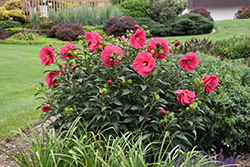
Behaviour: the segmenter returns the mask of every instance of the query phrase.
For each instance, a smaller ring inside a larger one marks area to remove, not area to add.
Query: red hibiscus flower
[[[149,75],[152,71],[155,65],[155,60],[152,55],[151,53],[147,53],[144,51],[140,53],[139,53],[137,57],[135,59],[133,63],[133,67],[135,71],[139,73],[139,74],[144,76]]]
[[[211,93],[215,88],[218,84],[218,80],[217,76],[213,75],[209,76],[210,75],[206,76],[205,76],[203,80],[204,80],[203,83],[205,83],[205,88],[204,88],[207,93]]]
[[[183,107],[184,106],[187,104],[193,103],[195,101],[195,97],[196,97],[194,92],[190,91],[186,89],[184,90],[178,90],[174,92],[178,94],[177,99],[178,101],[182,103]]]
[[[146,34],[146,32],[142,29],[137,29],[135,33],[136,34],[131,34],[129,39],[130,41],[131,46],[138,49],[142,48],[145,44]]]
[[[42,61],[42,63],[43,65],[50,66],[50,64],[54,63],[54,51],[51,47],[47,46],[43,47],[40,51],[39,56]]]
[[[85,42],[88,42],[88,46],[90,49],[90,51],[94,52],[94,50],[98,48],[100,44],[102,46],[103,46],[103,42],[104,42],[95,30],[93,33],[89,32],[88,31],[85,35]]]
[[[249,14],[249,11],[245,12],[248,14]]]
[[[174,45],[176,46],[180,45],[180,41],[176,41]]]
[[[50,104],[48,103],[42,103],[42,108],[41,106],[42,112],[46,112],[52,109],[52,107],[48,105]]]
[[[75,58],[76,56],[74,54],[74,48],[76,48],[76,46],[70,43],[68,43],[60,49],[60,53],[63,54],[58,56],[64,59],[63,60],[66,58]]]
[[[114,64],[119,65],[120,61],[120,60],[123,56],[123,52],[122,51],[118,46],[113,45],[110,45],[106,46],[101,55],[101,58],[105,66],[110,67],[114,65]],[[117,54],[112,57],[112,54],[115,52],[117,52]],[[117,57],[120,56],[119,58]]]
[[[45,77],[45,81],[48,85],[49,87],[50,88],[56,85],[57,83],[58,85],[58,82],[54,80],[53,79],[55,75],[59,75],[60,74],[52,71]]]
[[[189,72],[193,71],[195,67],[199,64],[199,61],[197,55],[194,53],[189,53],[188,55],[182,56],[182,58],[179,62],[179,64],[184,71],[189,71]]]
[[[167,41],[166,41],[163,39],[157,37],[152,39],[151,39],[147,45],[146,47],[148,52],[152,52],[150,51],[154,50],[153,57],[156,57],[160,59],[160,60],[164,59],[169,52],[169,47]]]

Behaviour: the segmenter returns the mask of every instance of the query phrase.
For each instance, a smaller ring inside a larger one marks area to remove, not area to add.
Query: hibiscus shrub
[[[208,19],[203,17],[198,14],[192,13],[186,13],[185,15],[172,17],[166,25],[165,23],[166,29],[166,31],[168,35],[174,35],[172,36],[179,35],[193,35],[210,33],[212,31],[213,27],[213,22]]]
[[[79,24],[74,24],[70,22],[66,22],[68,23],[60,23],[51,27],[51,28],[47,33],[47,37],[56,38],[66,41],[77,41],[79,36],[85,34],[83,29],[81,25]]]
[[[48,86],[41,83],[41,87],[37,89],[37,97],[44,100],[41,108],[44,113],[43,118],[47,119],[55,115],[59,115],[55,122],[51,123],[49,127],[61,127],[68,128],[77,117],[82,118],[78,125],[80,130],[87,130],[95,132],[102,130],[104,135],[118,135],[127,131],[137,131],[149,138],[150,141],[162,141],[166,133],[169,133],[170,138],[175,137],[172,142],[173,146],[178,144],[188,149],[192,144],[198,130],[204,128],[202,116],[204,108],[208,108],[206,101],[210,101],[208,96],[216,87],[218,83],[218,78],[210,72],[209,75],[195,73],[195,69],[199,64],[199,59],[195,53],[170,55],[168,42],[158,37],[146,42],[146,32],[138,26],[135,26],[137,32],[131,32],[127,34],[128,39],[120,40],[110,37],[105,41],[95,32],[92,33],[88,32],[81,38],[82,50],[69,43],[63,47],[58,51],[48,46],[41,49],[40,56],[43,65],[48,66],[53,63],[59,67],[54,70],[49,70],[45,80]]]
[[[205,114],[203,117],[205,127],[205,131],[199,131],[198,129],[196,142],[199,147],[207,150],[213,147],[218,151],[222,148],[227,151],[232,153],[234,151],[240,152],[244,151],[245,146],[250,144],[249,140],[250,130],[250,94],[249,90],[250,86],[250,68],[244,65],[241,60],[225,60],[221,61],[220,58],[216,58],[212,56],[205,54],[201,53],[197,53],[199,60],[199,66],[196,67],[196,73],[201,74],[207,73],[207,75],[215,74],[218,78],[220,82],[217,87],[213,92],[209,94],[210,101],[206,102],[208,107],[204,107],[203,110]]]
[[[119,18],[115,16],[109,19],[107,19],[104,25],[103,29],[110,37],[110,35],[114,35],[116,37],[125,35],[127,30],[135,30],[134,27],[136,24],[135,20],[131,17],[130,16],[126,16],[122,18]]]
[[[246,7],[241,7],[237,12],[236,14],[235,12],[235,18],[238,19],[249,19],[250,17],[250,6],[244,6]]]

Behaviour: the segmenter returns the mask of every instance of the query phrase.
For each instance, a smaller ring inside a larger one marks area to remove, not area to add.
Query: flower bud
[[[164,52],[162,49],[158,52],[161,54],[165,53]]]
[[[151,54],[154,54],[155,52],[155,50],[151,50]]]
[[[65,111],[68,112],[70,110],[67,108],[65,108]]]
[[[105,85],[104,83],[104,87],[107,88],[108,86],[107,82]]]
[[[159,94],[156,94],[155,97],[157,99],[161,98],[160,97]]]
[[[126,80],[123,80],[122,83],[125,84],[126,84]]]
[[[165,122],[162,118],[160,121],[161,124],[164,124]]]
[[[121,60],[121,56],[117,56],[116,58],[119,62]]]
[[[99,50],[102,50],[103,48],[102,44],[101,46],[100,44],[98,47]]]
[[[200,101],[198,101],[198,105],[199,105],[203,102]]]
[[[139,25],[135,25],[134,27],[135,29],[139,29],[141,27]]]
[[[167,117],[166,119],[165,117],[164,120],[167,124],[168,120]]]
[[[127,81],[130,85],[132,83],[132,79],[130,79]]]
[[[108,80],[107,83],[109,85],[113,84],[112,83],[112,80]]]
[[[180,41],[176,41],[174,45],[176,46],[180,45]]]
[[[167,112],[163,109],[161,109],[160,112],[160,114],[164,116],[164,114],[165,116]]]
[[[108,90],[105,88],[103,88],[103,92],[106,92]]]
[[[73,108],[70,108],[69,111],[72,112],[73,110]]]
[[[99,91],[100,94],[103,94],[103,90],[101,88]]]
[[[190,108],[188,107],[186,107],[186,111],[190,111]]]
[[[121,37],[117,37],[118,40],[121,41]]]

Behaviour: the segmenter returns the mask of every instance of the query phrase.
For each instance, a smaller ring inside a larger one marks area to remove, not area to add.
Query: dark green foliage
[[[109,35],[114,35],[115,37],[120,36],[121,36],[125,35],[127,30],[134,30],[134,25],[136,25],[136,24],[135,20],[131,17],[130,16],[126,16],[122,18],[119,18],[115,16],[107,20],[106,21],[104,25],[103,30]]]
[[[213,19],[210,14],[211,14],[206,8],[202,7],[198,7],[190,11],[190,13],[194,13],[199,14],[204,17],[210,19],[208,20],[213,21]]]
[[[4,29],[9,28],[22,27],[21,23],[16,21],[8,20],[4,20],[6,21],[0,21],[0,26]]]
[[[173,47],[172,49],[172,53],[175,54],[175,53],[182,54],[187,54],[191,52],[200,52],[206,54],[212,55],[218,57],[222,57],[222,55],[219,50],[219,46],[216,44],[218,43],[214,44],[213,45],[212,41],[208,41],[210,40],[205,38],[203,40],[199,39],[192,38],[183,43],[179,43],[181,44],[177,47]]]
[[[249,58],[250,56],[250,36],[246,37],[234,37],[229,39],[216,41],[217,42],[219,46],[219,50],[222,54],[224,58],[232,59],[245,58]]]
[[[168,20],[169,19],[180,14],[186,9],[187,5],[187,1],[185,0],[177,0],[179,1],[173,0],[151,0],[149,1],[148,2],[148,10],[147,8],[148,15],[149,17],[157,22],[159,22],[165,25]]]
[[[24,28],[18,27],[14,27],[16,28],[9,28],[3,29],[6,31],[10,34],[10,36],[22,30]]]
[[[85,34],[83,29],[81,25],[79,24],[75,24],[68,22],[64,24],[62,23],[60,23],[51,27],[47,34],[47,37],[57,38],[66,41],[74,41],[78,40],[78,36],[83,35]]]
[[[145,0],[127,0],[123,2],[120,6],[121,10],[126,16],[137,17],[148,17],[147,10],[147,6]]]
[[[209,94],[210,101],[206,102],[208,106],[203,108],[205,115],[203,116],[205,127],[205,131],[202,132],[198,131],[198,137],[196,142],[200,148],[209,149],[214,146],[218,151],[222,148],[225,150],[237,150],[237,152],[241,152],[244,148],[244,145],[248,143],[247,138],[250,134],[250,68],[242,64],[242,60],[228,60],[222,61],[218,58],[204,54],[198,54],[199,58],[199,65],[195,70],[198,74],[202,74],[207,73],[207,75],[215,74],[219,79],[219,83],[217,87],[213,92]]]
[[[10,36],[8,32],[1,28],[1,25],[0,27],[0,39],[2,40],[8,38]]]
[[[208,19],[203,17],[198,14],[190,13],[188,13],[181,16],[175,16],[168,20],[167,24],[165,24],[166,28],[166,33],[167,31],[168,35],[174,36],[189,35],[194,35],[210,33],[212,31],[213,27],[213,22],[208,20]]]
[[[155,21],[150,18],[144,17],[134,17],[134,19],[139,26],[145,25],[148,26],[148,30],[149,30],[151,35],[154,36],[162,37],[167,36],[165,29],[165,26],[164,25],[159,23]]]

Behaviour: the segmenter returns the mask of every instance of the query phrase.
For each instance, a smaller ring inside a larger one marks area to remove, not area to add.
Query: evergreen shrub
[[[3,30],[7,31],[10,35],[11,36],[16,33],[24,29],[20,27],[16,27],[14,28],[7,28]]]
[[[109,35],[114,35],[116,37],[125,35],[127,30],[135,30],[134,27],[136,24],[135,20],[131,17],[130,16],[126,16],[121,18],[119,18],[115,16],[107,20],[106,21],[104,25],[103,30]]]
[[[62,23],[60,23],[51,27],[51,28],[47,33],[47,37],[56,38],[66,41],[76,41],[80,35],[84,35],[85,34],[83,29],[81,25],[79,24],[74,24],[70,22],[68,22],[64,24]]]
[[[145,0],[127,0],[123,2],[120,6],[121,11],[127,16],[136,17],[148,17],[147,10],[147,5]]]
[[[6,21],[0,21],[0,26],[4,29],[9,28],[22,27],[21,23],[16,21],[8,20],[4,20]]]
[[[213,22],[208,19],[203,17],[198,14],[192,13],[187,13],[181,16],[176,16],[169,19],[168,24],[165,24],[166,28],[166,33],[167,31],[168,35],[176,36],[187,35],[194,35],[210,33],[212,31],[213,27]]]
[[[144,17],[133,17],[133,18],[139,26],[146,25],[148,27],[148,31],[149,30],[151,35],[154,36],[162,37],[167,36],[165,29],[165,26],[162,24],[151,19],[152,18]]]

